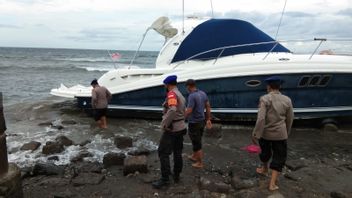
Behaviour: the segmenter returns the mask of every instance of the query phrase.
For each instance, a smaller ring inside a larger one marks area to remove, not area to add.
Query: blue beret
[[[282,84],[284,82],[280,77],[276,76],[272,76],[266,79],[265,80],[266,83],[278,83]]]
[[[163,82],[164,84],[177,83],[177,76],[175,75],[171,75],[167,77],[166,77]]]

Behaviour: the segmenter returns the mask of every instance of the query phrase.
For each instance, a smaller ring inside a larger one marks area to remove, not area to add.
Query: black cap
[[[193,79],[188,79],[186,82],[186,86],[195,86],[196,85],[196,81]]]
[[[98,85],[98,83],[97,79],[94,79],[91,83],[91,85]]]

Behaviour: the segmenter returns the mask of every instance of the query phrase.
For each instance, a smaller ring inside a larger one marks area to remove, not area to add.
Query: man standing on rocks
[[[279,189],[277,185],[277,178],[282,169],[285,164],[287,156],[287,140],[291,130],[294,116],[292,102],[287,96],[283,95],[279,91],[283,82],[280,78],[274,76],[266,79],[268,93],[260,98],[259,108],[257,120],[252,137],[253,143],[258,144],[258,139],[262,151],[259,156],[263,167],[257,168],[256,172],[259,174],[268,175],[268,164],[270,159],[272,158],[270,165],[270,169],[272,170],[271,178],[269,186],[269,190],[273,191]]]
[[[203,168],[203,157],[204,155],[202,149],[202,138],[205,126],[205,124],[207,128],[212,128],[211,117],[211,107],[206,93],[198,89],[197,89],[195,80],[189,78],[186,82],[187,89],[189,93],[188,100],[185,117],[188,119],[188,133],[193,145],[193,154],[187,158],[196,163],[192,163],[192,167],[197,168]]]
[[[159,189],[165,186],[169,186],[169,178],[171,174],[170,161],[169,157],[173,152],[174,163],[173,176],[175,183],[179,182],[180,176],[181,171],[182,173],[183,163],[182,155],[183,147],[183,137],[186,133],[185,114],[185,99],[178,89],[177,86],[177,76],[173,75],[167,77],[163,82],[167,90],[167,94],[165,102],[163,105],[164,108],[162,121],[161,124],[161,129],[163,132],[159,145],[158,152],[160,160],[161,168],[161,179],[152,183],[153,188]]]
[[[92,88],[93,86],[92,93],[92,100],[91,102],[93,110],[94,116],[95,121],[97,121],[99,127],[106,130],[107,126],[106,114],[107,112],[108,102],[111,100],[112,96],[108,89],[103,86],[99,85],[97,80],[95,78],[91,83]]]

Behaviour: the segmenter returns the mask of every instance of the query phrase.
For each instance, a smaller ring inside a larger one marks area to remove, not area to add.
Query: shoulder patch
[[[175,93],[171,91],[167,94],[167,100],[168,106],[177,106],[178,102],[177,103],[177,98],[176,93]]]

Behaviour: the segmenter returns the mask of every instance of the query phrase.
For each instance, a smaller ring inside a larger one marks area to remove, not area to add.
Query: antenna
[[[278,27],[276,32],[275,39],[276,40],[277,39],[280,28],[282,21],[285,11],[287,2],[287,0],[285,0],[285,2],[281,15]]]
[[[211,10],[212,18],[214,18],[214,13],[213,4],[212,0],[210,0]]]
[[[185,4],[184,0],[182,2],[182,19],[183,17],[182,22],[182,34],[186,33],[185,32],[185,26],[184,28],[185,24]]]

